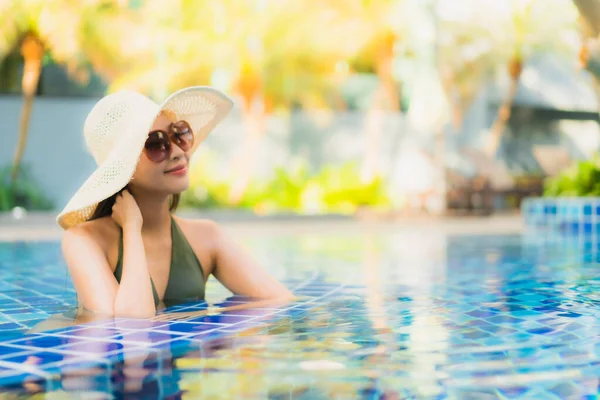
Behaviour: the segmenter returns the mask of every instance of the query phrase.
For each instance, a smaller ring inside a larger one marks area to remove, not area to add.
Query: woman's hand
[[[140,228],[141,230],[143,219],[140,210],[134,198],[127,189],[125,189],[116,196],[116,201],[112,208],[112,213],[111,218],[123,229],[129,227]]]

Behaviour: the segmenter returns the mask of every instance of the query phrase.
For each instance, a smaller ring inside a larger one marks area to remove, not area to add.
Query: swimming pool
[[[297,292],[299,300],[291,304],[243,308],[251,300],[231,295],[210,280],[206,300],[221,306],[242,306],[237,310],[169,321],[103,320],[31,334],[26,331],[51,316],[71,309],[76,300],[60,255],[59,243],[1,243],[0,250],[0,383],[3,393],[55,392],[107,398],[135,395],[153,397],[275,399],[380,398],[577,398],[598,393],[600,362],[600,242],[593,236],[561,236],[557,234],[533,232],[522,235],[450,235],[434,231],[402,231],[261,236],[245,242],[259,260]],[[199,310],[207,310],[208,303],[193,303],[174,307],[167,315]]]

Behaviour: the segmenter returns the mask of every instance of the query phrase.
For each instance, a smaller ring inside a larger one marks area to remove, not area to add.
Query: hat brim
[[[196,150],[199,144],[204,141],[209,134],[215,127],[229,112],[233,106],[233,101],[221,92],[209,87],[199,86],[193,86],[177,91],[160,104],[156,113],[151,116],[142,116],[128,124],[129,128],[126,134],[121,135],[122,139],[115,145],[106,158],[88,178],[73,196],[56,218],[57,223],[65,230],[78,224],[87,221],[93,214],[99,202],[115,194],[128,184],[134,173],[145,143],[149,131],[158,115],[164,111],[169,111],[175,114],[178,120],[186,120],[190,125],[195,135],[195,145],[192,151]]]

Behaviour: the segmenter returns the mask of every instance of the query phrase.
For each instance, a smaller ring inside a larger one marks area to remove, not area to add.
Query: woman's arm
[[[79,227],[68,229],[64,234],[62,240],[62,251],[81,305],[88,310],[102,314],[113,315],[114,311],[114,299],[119,286],[111,272],[103,250],[87,231]]]
[[[149,318],[156,313],[150,275],[148,270],[142,234],[143,219],[136,201],[128,189],[124,189],[117,196],[111,212],[111,219],[122,228],[123,236],[123,270],[119,286],[114,300],[114,312],[116,316],[126,316],[140,318]]]
[[[150,317],[155,314],[155,307],[149,275],[147,269],[143,244],[141,236],[141,230],[133,229],[124,229],[124,249],[123,272],[121,284],[117,282],[111,270],[103,250],[89,233],[84,229],[77,226],[66,231],[63,237],[62,244],[63,255],[67,264],[80,302],[83,307],[93,312],[109,315],[137,317],[141,318]]]
[[[209,221],[210,225],[211,236],[213,239],[214,249],[213,258],[214,262],[213,275],[228,289],[235,294],[244,295],[253,297],[273,299],[277,298],[286,299],[290,299],[294,296],[286,287],[267,272],[239,245],[217,224]]]
[[[144,246],[141,231],[141,225],[132,224],[123,226],[123,271],[121,279],[114,303],[114,311],[116,316],[127,316],[139,318],[148,318],[155,315],[156,311],[153,294],[151,281],[147,265]]]

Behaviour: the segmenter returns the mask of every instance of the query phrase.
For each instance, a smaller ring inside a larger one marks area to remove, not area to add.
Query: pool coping
[[[450,234],[486,234],[523,233],[526,227],[519,213],[503,214],[488,216],[404,216],[386,219],[363,217],[310,216],[277,218],[255,216],[251,218],[238,218],[233,214],[228,217],[216,214],[192,212],[183,212],[176,214],[186,218],[210,219],[218,223],[232,233],[242,236],[251,235],[311,234],[316,232],[320,234],[357,232],[364,231],[374,232],[423,231],[427,232],[432,231]],[[62,237],[63,230],[55,223],[55,212],[33,212],[21,219],[15,219],[8,213],[0,213],[0,241],[56,241]]]

